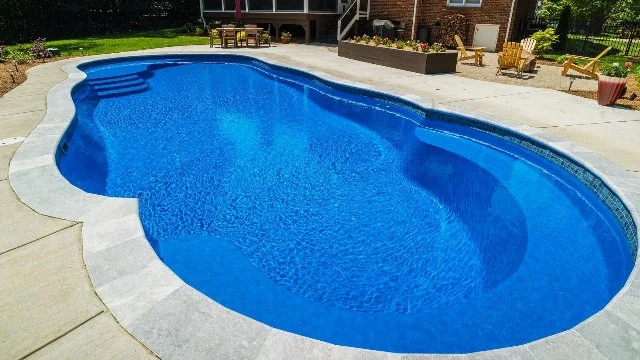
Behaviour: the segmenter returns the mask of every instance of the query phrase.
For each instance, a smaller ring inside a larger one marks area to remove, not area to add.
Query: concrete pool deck
[[[8,181],[9,163],[20,144],[0,146],[0,279],[0,309],[0,353],[10,358],[137,358],[154,357],[152,353],[122,328],[96,294],[86,270],[83,254],[87,257],[86,238],[83,245],[80,222],[62,220],[37,214],[19,201]],[[595,102],[554,91],[496,84],[446,75],[424,76],[340,58],[322,46],[289,45],[263,49],[241,49],[230,52],[243,53],[298,68],[326,74],[329,78],[367,85],[382,90],[422,99],[471,112],[507,119],[542,130],[535,133],[556,145],[580,153],[599,168],[612,169],[604,175],[611,177],[634,205],[640,205],[640,163],[637,159],[640,152],[640,113],[623,109],[599,107]],[[640,290],[636,287],[616,299],[598,315],[598,322],[590,320],[565,333],[521,347],[454,357],[459,358],[510,358],[537,359],[570,358],[619,359],[640,357]],[[170,327],[159,333],[145,332],[143,343],[166,344],[167,349],[152,348],[168,358],[200,358],[204,355],[255,358],[362,358],[428,358],[432,357],[354,351],[341,347],[326,347],[302,340],[289,343],[286,336],[279,332],[264,333],[251,331],[252,324],[237,330],[247,334],[247,341],[257,352],[238,353],[227,347],[223,352],[171,348],[175,333]],[[51,87],[67,78],[60,66],[80,60],[70,59],[30,69],[28,81],[0,99],[0,140],[12,137],[27,137],[45,116],[47,110],[46,95]],[[165,309],[173,309],[194,296],[187,287],[168,288],[156,296],[163,300]],[[221,49],[212,49],[202,46],[187,46],[134,53],[220,53]],[[97,280],[101,286],[110,283],[113,278],[105,277]],[[592,150],[609,161],[594,156],[587,150]],[[202,318],[197,316],[188,322],[200,323]],[[634,270],[628,284],[636,283]],[[128,325],[134,324],[135,318],[123,320]]]

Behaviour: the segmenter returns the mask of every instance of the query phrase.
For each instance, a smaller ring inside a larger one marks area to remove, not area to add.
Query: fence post
[[[634,22],[629,25],[630,32],[629,33],[629,38],[625,51],[625,56],[628,56],[635,36],[636,29],[638,25],[638,22]]]

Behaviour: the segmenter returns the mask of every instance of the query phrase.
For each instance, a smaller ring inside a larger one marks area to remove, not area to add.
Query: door
[[[496,24],[476,24],[474,33],[473,44],[474,47],[485,47],[487,52],[495,52],[497,47],[497,43],[499,30],[500,26]]]

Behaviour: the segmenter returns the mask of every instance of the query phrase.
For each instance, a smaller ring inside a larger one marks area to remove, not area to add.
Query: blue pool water
[[[381,95],[371,96],[246,58],[233,56],[126,58],[84,65],[88,78],[73,91],[77,115],[57,158],[60,170],[73,184],[89,192],[117,197],[138,197],[145,234],[160,258],[188,284],[225,306],[274,327],[335,344],[397,352],[461,353],[521,344],[571,328],[604,307],[622,287],[633,266],[630,247],[611,211],[582,183],[551,162],[492,134],[455,124],[434,112],[425,112]]]

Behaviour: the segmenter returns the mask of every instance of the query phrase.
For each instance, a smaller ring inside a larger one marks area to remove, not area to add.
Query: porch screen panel
[[[337,12],[337,1],[333,0],[309,0],[309,11],[320,12],[329,12],[333,13]]]
[[[249,9],[252,11],[273,11],[273,0],[248,0],[249,4]]]
[[[210,10],[221,11],[222,9],[222,0],[204,0],[204,10]]]
[[[300,11],[300,12],[304,11],[304,0],[276,0],[276,10],[279,11]]]
[[[225,11],[235,11],[235,0],[222,0],[224,1]],[[246,11],[246,5],[245,0],[241,0],[241,9],[242,11]]]

